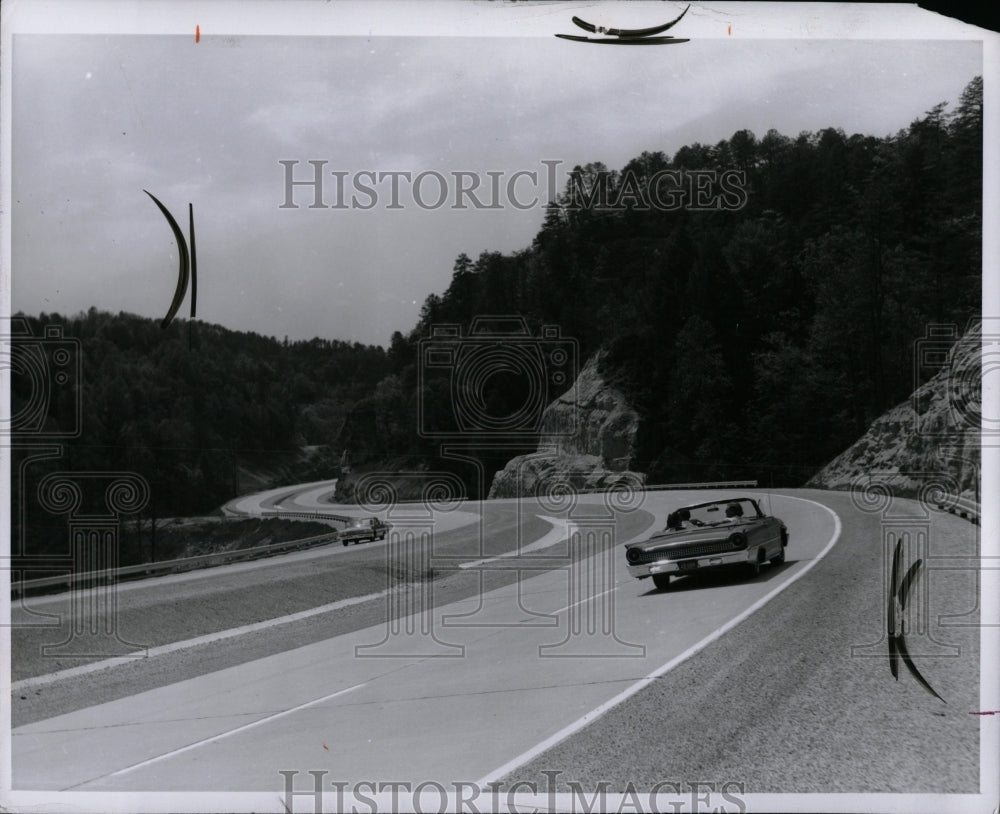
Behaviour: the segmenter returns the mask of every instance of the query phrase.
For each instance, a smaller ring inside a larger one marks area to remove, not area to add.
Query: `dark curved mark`
[[[891,571],[891,587],[887,609],[888,649],[890,672],[898,682],[899,674],[898,664],[901,659],[916,680],[929,692],[945,704],[946,702],[931,686],[916,667],[907,649],[902,624],[897,628],[897,600],[900,611],[905,610],[914,584],[918,576],[923,559],[919,559],[912,563],[900,581],[899,577],[902,561],[902,540],[899,539],[894,550]]]
[[[902,609],[905,610],[911,588],[916,579],[918,571],[923,561],[919,559],[912,564],[901,582],[898,595]]]
[[[904,636],[900,635],[897,642],[900,654],[905,665],[917,681],[930,693],[944,703],[946,702],[931,686],[920,673],[913,662],[906,648]]]
[[[898,540],[893,555],[889,598],[887,610],[887,630],[889,638],[889,660],[891,673],[898,682],[898,667],[899,655],[897,645],[896,604],[895,600],[902,554],[901,547],[902,540]]]
[[[572,21],[579,27],[591,33],[597,33],[624,38],[643,38],[664,32],[672,27],[683,18],[691,6],[689,4],[682,13],[674,20],[662,25],[643,29],[620,29],[599,27],[577,17],[572,17]],[[565,38],[571,38],[567,35],[556,35]]]
[[[189,202],[189,230],[190,252],[191,305],[190,306],[190,318],[194,319],[196,315],[197,289],[197,271],[194,222],[193,217],[193,205]]]
[[[189,279],[189,257],[187,245],[178,225],[172,215],[160,201],[147,190],[143,190],[154,202],[166,218],[172,230],[178,246],[180,261],[178,280],[173,300],[167,314],[161,322],[161,329],[166,329],[175,316],[186,293]]]
[[[617,39],[607,38],[593,38],[581,36],[564,34],[555,34],[556,37],[572,41],[599,44],[624,45],[654,45],[677,44],[685,43],[690,41],[690,39],[670,37],[624,38]]]
[[[895,598],[901,555],[901,540],[898,540],[894,551],[892,564],[890,588],[887,612],[887,629],[889,640],[889,665],[892,676],[898,681],[898,669],[899,655],[897,645],[896,614],[896,605]]]
[[[899,582],[898,578],[902,555],[902,539],[898,540],[894,550],[891,574],[891,588],[890,598],[895,596]]]
[[[895,680],[898,680],[899,649],[897,643],[897,637],[894,635],[889,635],[889,657],[890,671]]]

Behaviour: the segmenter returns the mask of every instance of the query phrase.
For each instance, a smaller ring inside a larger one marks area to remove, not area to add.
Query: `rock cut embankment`
[[[916,494],[929,483],[939,483],[949,493],[978,501],[981,434],[980,405],[981,401],[983,337],[980,323],[974,323],[952,347],[939,371],[912,394],[910,398],[879,417],[859,440],[825,466],[806,483],[807,487],[847,490],[863,479],[886,483],[898,494]]]
[[[645,475],[629,470],[635,459],[640,417],[620,391],[608,384],[600,374],[601,352],[589,359],[568,391],[550,403],[543,413],[537,451],[513,458],[495,475],[489,494],[489,498],[509,498],[535,495],[557,489],[589,490],[604,489],[620,484],[635,485],[644,481]]]

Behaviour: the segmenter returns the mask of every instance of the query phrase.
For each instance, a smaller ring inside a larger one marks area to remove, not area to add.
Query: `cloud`
[[[207,37],[195,48],[190,37],[18,35],[13,53],[13,308],[75,312],[93,305],[161,317],[169,301],[176,264],[171,234],[141,189],[150,189],[183,222],[188,202],[195,204],[199,259],[199,316],[234,328],[302,339],[316,335],[385,344],[393,330],[409,331],[426,296],[447,286],[456,254],[527,247],[541,222],[543,210],[497,212],[284,210],[284,160],[326,160],[326,171],[436,171],[440,173],[539,170],[543,159],[563,161],[562,169],[596,160],[618,168],[645,149],[673,153],[686,142],[714,143],[745,127],[761,136],[772,127],[788,135],[829,126],[881,135],[897,131],[938,101],[953,100],[983,65],[978,44],[969,42],[821,41],[703,41],[670,48],[598,48],[570,53],[564,40],[523,38]]]

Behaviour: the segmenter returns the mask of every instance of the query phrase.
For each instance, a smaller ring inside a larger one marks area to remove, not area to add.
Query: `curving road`
[[[351,517],[376,515],[384,520],[388,519],[388,511],[364,511],[356,504],[338,504],[333,502],[337,479],[302,484],[292,487],[281,487],[236,499],[223,506],[223,512],[231,516],[260,516],[264,513],[274,511],[323,513]],[[469,511],[454,509],[446,512],[439,512],[435,518],[435,532],[441,533],[473,524],[480,520],[480,514],[477,510]]]
[[[738,782],[749,791],[896,791],[913,774],[931,791],[975,790],[978,786],[978,719],[968,714],[977,702],[978,654],[974,625],[934,628],[943,646],[924,636],[923,672],[951,702],[943,707],[905,673],[893,683],[881,653],[885,516],[862,512],[844,495],[814,492],[760,496],[791,529],[788,562],[746,582],[726,575],[680,580],[668,594],[626,575],[619,545],[663,525],[667,511],[718,492],[648,493],[640,509],[606,517],[602,496],[587,496],[569,512],[521,500],[468,504],[438,525],[426,559],[412,558],[412,547],[383,543],[216,569],[182,583],[153,579],[122,595],[123,632],[145,631],[150,658],[59,681],[42,665],[21,678],[13,738],[14,787],[79,791],[204,789],[272,792],[283,789],[282,772],[324,771],[348,785],[375,779],[415,783],[538,783],[558,773],[562,783],[644,785],[680,778]],[[929,578],[932,619],[974,620],[976,586],[967,569],[941,570]],[[147,621],[179,596],[214,603],[214,623],[157,634]],[[932,517],[938,556],[969,557],[975,553],[975,527],[949,516]],[[317,509],[332,487],[324,482],[256,496],[254,504]],[[255,596],[283,596],[282,609],[244,633],[248,583]],[[925,523],[917,505],[898,500],[896,527]],[[957,759],[930,776],[920,770],[943,746]],[[59,597],[30,601],[22,613],[54,612]],[[347,583],[322,613],[320,585]],[[395,570],[408,578],[367,583],[361,575]],[[804,772],[789,776],[790,755]],[[882,730],[861,727],[878,720]]]

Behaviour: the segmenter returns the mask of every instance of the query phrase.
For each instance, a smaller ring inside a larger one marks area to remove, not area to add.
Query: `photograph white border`
[[[569,14],[585,14],[588,19],[626,17],[633,3],[421,2],[380,2],[276,0],[272,2],[133,0],[16,0],[2,4],[0,26],[0,162],[2,169],[0,241],[0,316],[11,315],[11,43],[17,33],[172,34],[194,36],[196,24],[203,36],[224,33],[229,35],[546,37],[565,31]],[[686,21],[684,36],[706,39],[981,39],[983,44],[984,107],[983,314],[1000,314],[1000,249],[993,226],[1000,224],[1000,157],[1000,42],[997,35],[911,6],[835,4],[747,4],[722,2],[706,4],[703,14],[691,14]],[[5,598],[0,614],[3,636],[0,658],[0,806],[15,811],[284,811],[279,793],[49,793],[11,791],[11,669],[9,646],[10,607]],[[1000,714],[982,717],[980,751],[980,795],[833,794],[747,794],[746,800],[753,811],[994,811],[1000,796],[1000,778],[997,773]],[[982,570],[981,709],[1000,710],[997,658],[1000,648],[1000,573],[990,568]],[[1000,513],[990,496],[1000,495],[1000,448],[984,447],[982,462],[982,557],[1000,557]],[[995,378],[983,384],[983,415],[1000,414],[1000,397]],[[5,454],[2,463],[3,506],[10,506],[10,458]],[[0,401],[9,409],[9,373],[5,369],[0,383]],[[0,543],[5,554],[10,552],[9,521],[4,521]],[[0,592],[10,597],[9,571],[0,570]]]

